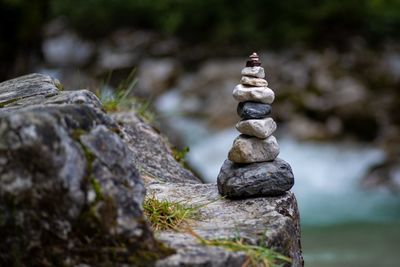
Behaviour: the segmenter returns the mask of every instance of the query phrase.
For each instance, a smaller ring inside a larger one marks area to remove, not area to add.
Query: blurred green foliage
[[[345,45],[348,40],[355,36],[361,36],[371,44],[378,44],[389,39],[397,41],[400,37],[400,0],[348,0],[344,1],[322,0],[220,0],[87,0],[51,0],[53,16],[65,15],[76,28],[86,35],[100,36],[119,26],[133,26],[137,28],[145,28],[168,34],[177,35],[185,40],[195,42],[208,42],[222,44],[235,44],[239,45],[244,42],[248,44],[274,47],[287,46],[299,43],[314,46],[323,46],[327,45],[338,46]]]
[[[237,48],[248,51],[250,49],[281,48],[299,44],[314,48],[330,46],[339,48],[344,47],[355,37],[360,36],[373,48],[388,41],[398,41],[400,37],[400,0],[348,0],[344,1],[322,0],[170,0],[0,0],[0,60],[0,80],[13,76],[18,73],[24,73],[35,61],[31,59],[40,56],[43,27],[48,20],[64,15],[76,30],[86,37],[101,37],[120,27],[127,27],[139,29],[147,29],[166,35],[174,35],[189,43],[206,44],[224,51],[228,48]]]

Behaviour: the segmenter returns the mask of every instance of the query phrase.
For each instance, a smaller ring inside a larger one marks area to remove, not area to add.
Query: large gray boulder
[[[145,195],[144,185],[137,170],[131,161],[133,156],[131,151],[118,135],[118,125],[97,107],[100,102],[88,91],[59,93],[56,82],[47,76],[35,74],[8,81],[0,85],[3,106],[0,110],[0,233],[2,240],[0,247],[0,262],[6,266],[74,266],[85,263],[94,266],[120,266],[124,264],[131,266],[150,266],[154,260],[169,252],[154,237],[144,218],[141,206]],[[89,104],[67,104],[76,102]]]

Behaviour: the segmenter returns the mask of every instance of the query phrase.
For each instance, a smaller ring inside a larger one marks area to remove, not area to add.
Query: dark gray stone
[[[221,195],[231,198],[245,198],[259,196],[278,196],[283,194],[294,186],[294,177],[290,165],[282,159],[276,158],[274,161],[268,162],[245,164],[239,164],[226,160],[223,164],[217,179],[218,189]]]
[[[260,119],[264,118],[271,113],[271,105],[262,103],[254,102],[246,101],[248,102],[241,102],[238,104],[237,111],[238,115],[243,119]]]

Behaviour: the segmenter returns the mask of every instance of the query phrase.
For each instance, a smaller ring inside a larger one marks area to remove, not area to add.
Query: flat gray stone
[[[9,80],[0,83],[0,105],[1,107],[7,104],[24,98],[33,96],[38,95],[46,96],[46,97],[54,95],[58,93],[58,88],[61,88],[61,85],[59,81],[50,77],[50,76],[39,74],[34,73]]]
[[[257,78],[244,76],[241,79],[241,84],[246,85],[258,87],[264,87],[268,86],[268,82],[264,79],[260,78]]]
[[[249,76],[259,78],[264,78],[265,76],[264,68],[262,67],[247,67],[242,69],[241,74],[244,76]]]
[[[150,183],[147,188],[147,195],[166,200],[190,205],[201,206],[197,220],[190,221],[188,226],[197,234],[206,239],[232,239],[239,236],[249,245],[260,245],[270,248],[291,258],[293,262],[282,265],[285,267],[289,266],[294,267],[304,266],[301,251],[300,238],[299,215],[296,199],[293,193],[287,192],[280,196],[274,197],[258,197],[250,199],[239,199],[234,201],[221,197],[218,192],[216,184],[183,184],[166,182],[168,183]],[[156,267],[191,267],[195,266],[220,267],[227,266],[242,267],[246,260],[244,253],[226,251],[219,247],[205,246],[199,243],[194,236],[183,230],[179,232],[167,231],[158,232],[156,236],[159,240],[176,250],[175,254],[157,262]]]
[[[84,89],[85,90],[67,91],[61,91],[56,94],[51,96],[41,95],[37,95],[31,96],[17,100],[3,105],[0,109],[0,113],[9,113],[27,107],[39,106],[52,105],[73,104],[77,104],[88,105],[98,109],[102,109],[102,104],[95,94],[89,91]]]
[[[240,102],[251,101],[259,102],[267,104],[272,104],[275,98],[275,94],[274,93],[270,88],[266,87],[260,87],[248,86],[240,84],[234,87],[233,94],[234,99]]]
[[[280,150],[276,138],[272,135],[265,139],[261,139],[245,135],[242,134],[235,139],[232,147],[228,155],[228,159],[236,163],[252,163],[270,161],[274,160],[278,155]]]
[[[251,136],[257,137],[263,139],[268,137],[274,133],[277,127],[276,123],[275,122],[272,118],[267,118],[263,119],[257,119],[243,120],[239,122],[236,124],[236,128],[240,133]]]
[[[282,195],[293,187],[294,183],[294,177],[290,165],[282,159],[277,158],[273,161],[260,163],[245,164],[237,164],[227,159],[222,166],[217,179],[219,193],[224,196],[230,198],[246,198],[260,196],[275,196]]]

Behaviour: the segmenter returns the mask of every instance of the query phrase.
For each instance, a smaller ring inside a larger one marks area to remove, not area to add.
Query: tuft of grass
[[[186,161],[187,152],[188,154],[190,150],[191,149],[187,146],[180,150],[174,147],[172,149],[172,153],[175,160],[179,163],[185,168],[190,169]]]
[[[192,220],[197,218],[199,214],[198,211],[203,205],[199,206],[192,206],[185,204],[181,202],[176,202],[165,200],[159,200],[154,195],[146,198],[143,204],[144,211],[146,216],[151,223],[152,227],[155,231],[168,230],[178,230],[178,228],[188,223],[188,221]]]
[[[115,112],[125,110],[134,110],[136,114],[144,120],[148,122],[153,122],[155,118],[155,114],[149,110],[150,104],[150,100],[141,99],[137,97],[132,96],[132,93],[137,84],[138,80],[135,76],[135,68],[125,80],[121,81],[115,90],[107,89],[107,84],[108,84],[112,74],[110,74],[103,86],[99,89],[95,90],[95,93],[98,97],[102,103],[104,110],[108,112]]]
[[[111,79],[112,73],[109,74],[108,77],[101,88],[96,90],[95,93],[98,96],[102,103],[103,107],[106,111],[111,112],[117,111],[123,108],[129,107],[132,101],[130,96],[138,81],[135,75],[135,68],[128,76],[125,80],[121,81],[115,90],[107,89],[107,85]]]
[[[226,250],[233,252],[243,252],[247,255],[247,259],[243,266],[252,267],[277,267],[281,266],[285,263],[290,263],[291,259],[281,254],[263,246],[251,245],[245,243],[242,238],[228,239],[221,239],[209,240],[205,239],[190,229],[188,229],[189,233],[195,237],[202,245],[209,246],[213,246],[220,247]]]

